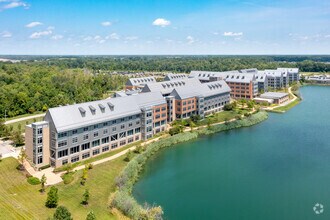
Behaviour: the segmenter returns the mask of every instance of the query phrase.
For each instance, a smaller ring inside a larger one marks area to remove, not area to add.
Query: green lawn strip
[[[34,114],[24,114],[12,117],[7,117],[6,119],[7,121],[21,118],[32,116],[45,113],[46,112],[39,111],[37,112],[32,113]]]
[[[283,112],[285,112],[289,110],[301,102],[299,101],[301,100],[297,99],[287,105],[274,108],[273,110]]]
[[[72,182],[66,185],[63,183],[56,185],[59,191],[59,205],[63,205],[69,209],[74,219],[85,219],[88,212],[92,209],[98,219],[114,219],[107,208],[108,204],[109,195],[116,190],[114,182],[115,178],[127,164],[123,159],[125,155],[112,161],[110,161],[94,166],[94,168],[88,171],[88,177],[85,186],[81,186],[80,181],[82,174],[82,170],[74,172]],[[33,186],[28,183],[24,174],[16,169],[18,163],[16,159],[12,158],[5,158],[0,163],[0,219],[46,219],[54,214],[55,209],[49,209],[45,207],[48,188],[44,194],[39,193],[40,185]],[[88,206],[84,206],[80,204],[85,189],[88,189],[90,193],[90,202]]]
[[[43,117],[39,117],[31,119],[30,119],[17,122],[5,125],[10,128],[11,127],[13,127],[13,131],[19,131],[19,124],[21,127],[21,132],[24,133],[25,131],[25,126],[28,124],[30,124],[34,122],[41,121],[43,120]]]

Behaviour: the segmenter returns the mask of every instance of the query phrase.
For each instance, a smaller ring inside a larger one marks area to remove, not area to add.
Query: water
[[[145,202],[161,205],[164,210],[166,219],[216,219],[233,220],[240,219],[263,220],[272,219],[277,220],[330,219],[330,87],[309,86],[301,88],[301,93],[304,99],[302,103],[284,114],[270,114],[268,120],[252,127],[234,130],[198,139],[197,141],[181,144],[173,148],[165,149],[149,160],[139,181],[134,188],[134,196],[141,204]],[[317,215],[313,210],[313,206],[317,203],[324,204],[324,213]]]

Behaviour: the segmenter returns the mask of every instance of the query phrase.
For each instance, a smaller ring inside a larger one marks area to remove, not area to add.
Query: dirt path
[[[27,120],[31,119],[45,116],[45,113],[41,113],[43,114],[39,114],[25,117],[15,119],[9,120],[4,123],[6,125],[18,122]]]

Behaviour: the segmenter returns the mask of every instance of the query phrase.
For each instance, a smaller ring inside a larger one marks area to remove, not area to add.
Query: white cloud
[[[102,24],[100,25],[105,26],[110,26],[113,24],[109,21],[105,21],[100,23]]]
[[[101,36],[97,35],[94,37],[94,40],[100,40],[101,38]]]
[[[0,10],[4,10],[11,9],[19,7],[24,7],[26,9],[30,8],[28,7],[30,6],[26,3],[18,0],[8,0],[6,1],[1,1],[4,2],[8,2],[10,3],[3,5],[5,6],[2,6]]]
[[[103,40],[97,41],[101,44],[102,44],[106,41],[102,39]]]
[[[56,28],[54,26],[50,26],[46,29],[49,30],[54,30]]]
[[[157,19],[153,21],[152,25],[164,27],[168,26],[172,23],[170,21],[163,18],[157,18]]]
[[[4,31],[0,33],[0,36],[4,38],[11,38],[12,37],[12,33],[11,33],[7,31]]]
[[[124,39],[132,41],[134,40],[137,40],[139,38],[136,36],[129,36]]]
[[[110,34],[111,35],[105,37],[105,39],[119,40],[120,38],[120,37],[117,33],[114,33]]]
[[[35,27],[41,25],[43,25],[43,23],[36,21],[34,22],[32,22],[26,25],[25,27],[30,28]]]
[[[63,36],[61,35],[55,35],[51,37],[51,39],[56,40],[64,39],[63,38]]]
[[[217,32],[213,32],[213,35],[219,35],[219,33]]]
[[[188,44],[191,44],[195,42],[195,39],[191,36],[187,36],[186,41],[187,39]]]
[[[91,36],[88,36],[82,39],[85,41],[89,41],[93,39]]]
[[[243,36],[243,33],[241,32],[225,32],[224,31],[223,36],[234,37]]]
[[[46,30],[48,31],[35,32],[32,34],[30,36],[31,39],[37,39],[43,36],[51,35],[52,33],[52,31],[50,30]]]

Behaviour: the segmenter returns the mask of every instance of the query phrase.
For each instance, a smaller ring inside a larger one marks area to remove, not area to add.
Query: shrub
[[[94,164],[90,163],[86,165],[86,168],[90,170],[91,169],[93,169],[93,165]]]
[[[96,220],[96,217],[93,211],[90,211],[87,215],[86,220]]]
[[[36,177],[35,177],[31,176],[33,177],[28,177],[27,180],[28,183],[32,185],[39,185],[40,184],[40,180]]]
[[[233,105],[228,103],[229,104],[225,104],[223,109],[226,111],[230,111],[233,110],[234,106],[233,108]]]
[[[126,158],[125,156],[124,161],[129,162],[132,158],[133,156],[131,150],[128,150],[127,154],[126,152]]]
[[[56,210],[53,217],[53,220],[72,220],[71,214],[67,208],[63,206],[58,206]]]
[[[83,195],[83,199],[81,203],[84,205],[88,205],[90,196],[89,191],[90,190],[86,189]]]
[[[182,131],[181,130],[179,126],[174,126],[176,127],[172,127],[169,131],[169,134],[172,136],[176,134],[178,134]]]
[[[72,182],[74,179],[74,173],[70,172],[72,173],[66,173],[61,176],[61,177],[63,180],[64,184],[68,184]]]
[[[53,208],[57,207],[58,201],[58,189],[54,186],[53,185],[50,189],[50,190],[47,195],[47,199],[45,205],[45,206],[49,208]]]

